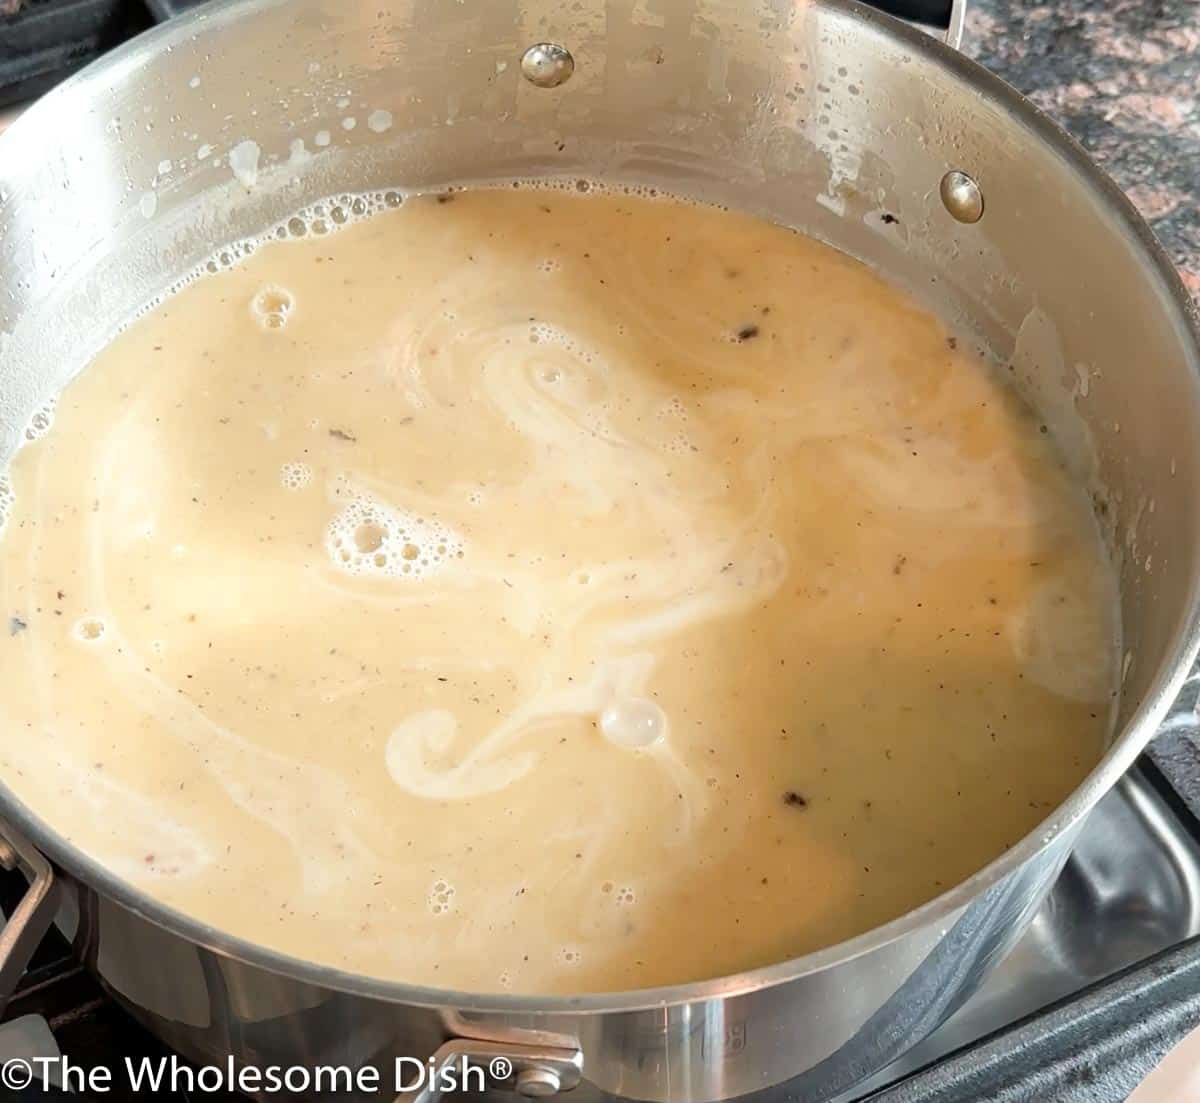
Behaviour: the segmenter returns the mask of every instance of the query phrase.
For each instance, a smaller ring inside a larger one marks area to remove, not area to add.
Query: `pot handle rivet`
[[[535,1067],[525,1069],[518,1074],[515,1084],[515,1091],[522,1096],[529,1098],[540,1098],[555,1095],[561,1090],[562,1084],[559,1074],[553,1068]]]
[[[540,88],[553,88],[561,85],[571,78],[575,65],[572,54],[564,47],[554,43],[543,42],[532,45],[524,53],[521,60],[521,71],[525,78],[531,83]]]
[[[491,1041],[481,1039],[458,1037],[443,1043],[428,1061],[431,1072],[415,1087],[396,1096],[393,1103],[441,1103],[442,1095],[453,1087],[452,1079],[465,1088],[474,1082],[468,1077],[468,1069],[486,1070],[486,1087],[489,1092],[512,1092],[527,1099],[544,1099],[573,1090],[582,1081],[583,1053],[578,1047]]]
[[[971,224],[978,222],[984,213],[984,201],[982,193],[976,181],[969,175],[959,170],[951,170],[944,175],[940,183],[939,193],[944,206],[953,218],[962,223]]]

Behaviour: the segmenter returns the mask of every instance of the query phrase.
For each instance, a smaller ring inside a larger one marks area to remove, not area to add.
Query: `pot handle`
[[[423,1066],[419,1085],[397,1095],[393,1103],[434,1103],[457,1086],[467,1092],[477,1092],[483,1089],[513,1091],[528,1098],[549,1096],[572,1090],[580,1082],[584,1056],[579,1048],[531,1045],[460,1038],[455,1038],[444,1043]]]
[[[0,819],[0,868],[11,871],[19,868],[31,885],[0,931],[0,1014],[2,1014],[26,969],[32,956],[48,930],[57,909],[58,893],[54,870],[46,858],[22,834]]]
[[[958,49],[962,40],[966,0],[865,0],[873,7],[888,14],[919,25],[933,32],[939,32],[944,41],[954,49]]]
[[[953,6],[952,0],[870,0],[871,6],[902,19],[933,27],[949,28]]]

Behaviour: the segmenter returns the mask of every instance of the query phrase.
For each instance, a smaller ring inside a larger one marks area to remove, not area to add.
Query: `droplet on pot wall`
[[[296,138],[291,141],[289,148],[289,164],[294,165],[298,165],[303,164],[311,160],[312,154],[306,149],[304,139],[300,138]]]
[[[370,114],[367,118],[367,125],[374,133],[383,133],[390,129],[393,123],[393,117],[390,111],[383,109],[377,109]]]
[[[235,177],[245,188],[252,188],[257,183],[259,163],[261,151],[257,143],[250,139],[245,139],[234,146],[229,153],[229,166]]]

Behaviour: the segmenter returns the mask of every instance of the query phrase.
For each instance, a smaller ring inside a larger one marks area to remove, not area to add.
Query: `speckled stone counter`
[[[1194,297],[1200,301],[1200,0],[968,0],[963,50],[1008,81],[1067,129],[1130,196],[1164,244]]]

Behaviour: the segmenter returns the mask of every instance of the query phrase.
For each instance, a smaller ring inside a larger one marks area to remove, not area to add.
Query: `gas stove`
[[[1147,755],[1094,811],[1071,859],[1028,932],[975,996],[922,1044],[836,1103],[973,1103],[978,1100],[1101,1103],[1123,1099],[1175,1042],[1200,1021],[1200,727],[1195,708],[1200,689],[1199,672],[1193,676]],[[7,1058],[64,1055],[82,1069],[114,1067],[125,1058],[163,1058],[166,1048],[123,1011],[73,957],[69,944],[53,930],[35,956],[0,1024],[0,1062]],[[197,0],[0,0],[0,131],[18,106],[122,40]],[[9,915],[27,886],[20,872],[0,873],[0,909]],[[785,1085],[768,1094],[775,1100],[801,1102]],[[225,1092],[193,1096],[220,1103],[238,1098]],[[51,1097],[39,1089],[2,1097],[41,1099]],[[158,1092],[152,1098],[183,1103],[187,1094]],[[136,1098],[114,1087],[103,1099]]]
[[[0,109],[36,97],[69,74],[154,22],[145,5],[117,0],[0,0]]]

